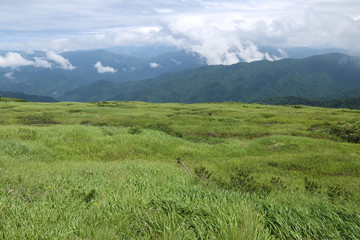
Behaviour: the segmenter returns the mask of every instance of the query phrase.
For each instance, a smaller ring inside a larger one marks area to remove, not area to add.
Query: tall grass
[[[208,104],[150,104],[134,102],[77,103],[37,104],[6,101],[0,103],[1,118],[0,123],[0,239],[300,239],[360,239],[360,178],[360,149],[358,144],[351,143],[312,131],[311,127],[327,121],[335,125],[345,121],[357,121],[360,111],[346,111],[306,107],[296,108],[275,106],[247,105],[238,103]],[[356,128],[350,136],[358,134]]]

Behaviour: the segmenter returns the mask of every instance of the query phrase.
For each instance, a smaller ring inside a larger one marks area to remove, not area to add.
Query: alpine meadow
[[[140,102],[48,103],[34,103],[2,98],[0,104],[1,113],[0,132],[0,239],[278,239],[360,239],[360,185],[359,110],[329,109],[297,105],[277,106],[229,102],[192,104],[158,104]]]
[[[17,0],[0,2],[0,240],[360,240],[360,0],[138,0],[134,1],[114,0]]]

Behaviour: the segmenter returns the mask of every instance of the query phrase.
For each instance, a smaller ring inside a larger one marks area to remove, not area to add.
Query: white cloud
[[[67,70],[74,70],[76,67],[71,64],[68,59],[66,59],[62,56],[52,51],[48,51],[46,54],[47,59],[52,61],[60,65],[62,69]]]
[[[25,66],[33,65],[33,62],[28,60],[24,58],[18,53],[12,52],[8,52],[5,57],[1,56],[0,57],[0,67],[9,67],[14,68],[18,67]]]
[[[178,65],[182,64],[182,62],[175,59],[171,58],[171,61],[177,64]]]
[[[14,72],[9,72],[5,74],[4,73],[4,77],[11,80],[15,79],[14,74]]]
[[[303,46],[317,46],[338,47],[360,52],[359,38],[360,40],[359,0],[244,0],[155,0],[151,1],[139,0],[134,1],[98,0],[49,1],[27,0],[8,1],[6,5],[0,5],[2,16],[0,23],[0,33],[2,37],[1,48],[14,49],[50,49],[57,52],[72,50],[102,48],[121,45],[166,44],[171,44],[190,51],[194,51],[204,56],[209,64],[231,64],[240,60],[249,61],[264,59],[277,59],[269,54],[260,52],[256,46],[267,45],[280,47]],[[71,70],[74,66],[61,59],[63,69]],[[42,66],[50,66],[44,62]]]
[[[34,67],[48,68],[52,68],[52,64],[46,60],[38,57],[34,57]]]
[[[170,14],[174,12],[174,11],[173,9],[161,8],[154,8],[154,11],[161,14]]]
[[[152,62],[148,65],[152,68],[157,68],[162,66],[157,63],[153,62]]]
[[[99,61],[93,66],[97,69],[98,73],[113,73],[117,72],[117,70],[111,67],[107,66],[103,66],[101,62]]]

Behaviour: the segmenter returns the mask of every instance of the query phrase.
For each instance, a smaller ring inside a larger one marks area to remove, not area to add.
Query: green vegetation
[[[352,139],[359,139],[359,110],[327,109],[303,106],[272,106],[228,102],[207,104],[155,104],[138,102],[64,103],[40,103],[1,101],[0,107],[0,239],[260,239],[360,239],[360,144]]]
[[[20,92],[0,91],[0,95],[2,99],[7,98],[14,98],[19,100],[20,101],[40,102],[56,102],[58,101],[50,97],[46,96],[29,95],[21,92]],[[4,101],[2,100],[0,99],[0,101]]]

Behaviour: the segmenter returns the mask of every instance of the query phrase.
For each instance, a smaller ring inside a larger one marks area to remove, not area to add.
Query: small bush
[[[128,133],[131,134],[136,135],[137,134],[141,134],[142,133],[142,129],[139,127],[131,127],[130,129],[129,127]]]
[[[314,181],[309,180],[306,176],[304,179],[305,189],[308,192],[313,194],[316,193],[321,193],[321,186],[317,183]]]
[[[330,200],[334,200],[338,198],[342,198],[346,200],[348,200],[352,197],[352,193],[338,186],[329,186],[326,191],[326,193]]]
[[[47,113],[43,113],[39,114],[34,114],[26,116],[22,118],[22,122],[25,124],[31,125],[36,124],[58,124],[59,122],[53,120],[53,118],[51,114]]]
[[[24,140],[28,140],[35,139],[37,135],[37,134],[34,130],[26,128],[19,128],[18,130],[18,134],[20,138],[20,139]]]
[[[205,167],[201,166],[197,167],[195,167],[194,171],[197,177],[203,180],[207,180],[211,178],[212,173],[208,171]]]
[[[360,121],[356,121],[358,122],[346,122],[330,123],[326,122],[319,124],[312,125],[308,130],[314,132],[318,135],[337,140],[346,141],[352,143],[360,143]]]
[[[92,124],[94,125],[92,126],[110,126],[111,124],[107,122],[96,122]]]
[[[183,137],[181,133],[175,131],[172,127],[170,123],[163,122],[159,122],[157,123],[149,124],[145,126],[145,128],[154,130],[161,131],[172,136],[179,137]]]
[[[243,192],[252,193],[267,194],[271,191],[271,187],[267,185],[256,182],[250,172],[251,171],[246,171],[241,169],[237,169],[235,173],[231,175],[230,180],[231,187],[232,187],[239,190]]]
[[[82,125],[89,126],[93,125],[92,121],[86,120],[84,120],[79,123]]]
[[[77,113],[82,111],[79,109],[71,109],[67,111],[70,113]]]
[[[274,177],[272,178],[271,178],[270,182],[272,186],[276,188],[278,190],[285,190],[289,187],[278,177]]]
[[[84,199],[85,202],[88,203],[95,199],[98,194],[96,190],[94,189],[92,189],[89,193],[85,194]]]

